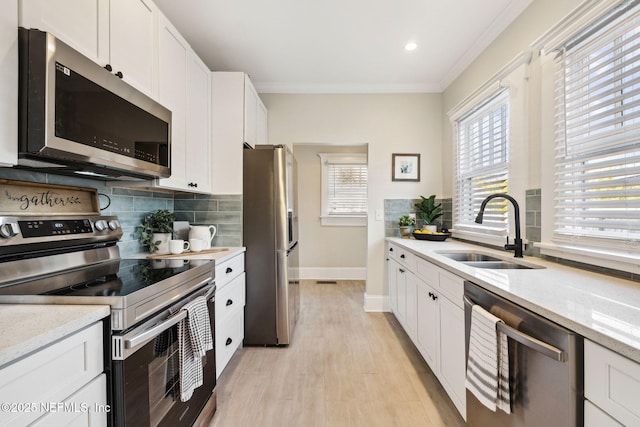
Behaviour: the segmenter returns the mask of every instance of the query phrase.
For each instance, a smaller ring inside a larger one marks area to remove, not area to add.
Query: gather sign
[[[77,187],[48,184],[6,180],[0,180],[0,215],[9,215],[14,214],[27,215],[31,214],[35,215],[99,214],[99,204],[97,190],[92,188]]]

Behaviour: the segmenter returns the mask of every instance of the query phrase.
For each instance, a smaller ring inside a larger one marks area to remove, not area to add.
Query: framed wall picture
[[[407,181],[420,182],[420,154],[406,154],[392,153],[392,181]]]

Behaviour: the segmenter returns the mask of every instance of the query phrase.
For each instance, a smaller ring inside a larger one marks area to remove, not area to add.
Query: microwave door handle
[[[522,332],[517,329],[510,326],[505,323],[497,323],[497,329],[512,339],[529,348],[544,355],[560,362],[565,362],[567,359],[567,353],[547,343]],[[465,304],[472,307],[476,303],[464,294],[463,299]]]
[[[178,323],[187,317],[187,312],[183,310],[177,314],[158,324],[130,338],[124,339],[124,345],[126,349],[130,349],[134,348],[147,340],[156,336]]]

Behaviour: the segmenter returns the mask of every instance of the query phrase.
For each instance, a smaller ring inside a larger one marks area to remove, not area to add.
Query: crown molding
[[[310,94],[363,94],[418,93],[440,93],[441,89],[439,85],[422,84],[321,84],[307,83],[301,84],[253,82],[255,88],[258,93]]]

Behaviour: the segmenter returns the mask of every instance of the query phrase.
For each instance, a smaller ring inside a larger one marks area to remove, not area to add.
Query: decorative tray
[[[433,233],[418,233],[414,232],[412,233],[414,237],[414,238],[418,240],[439,241],[444,241],[449,237],[451,236],[451,233],[446,233],[438,232],[437,234]]]

